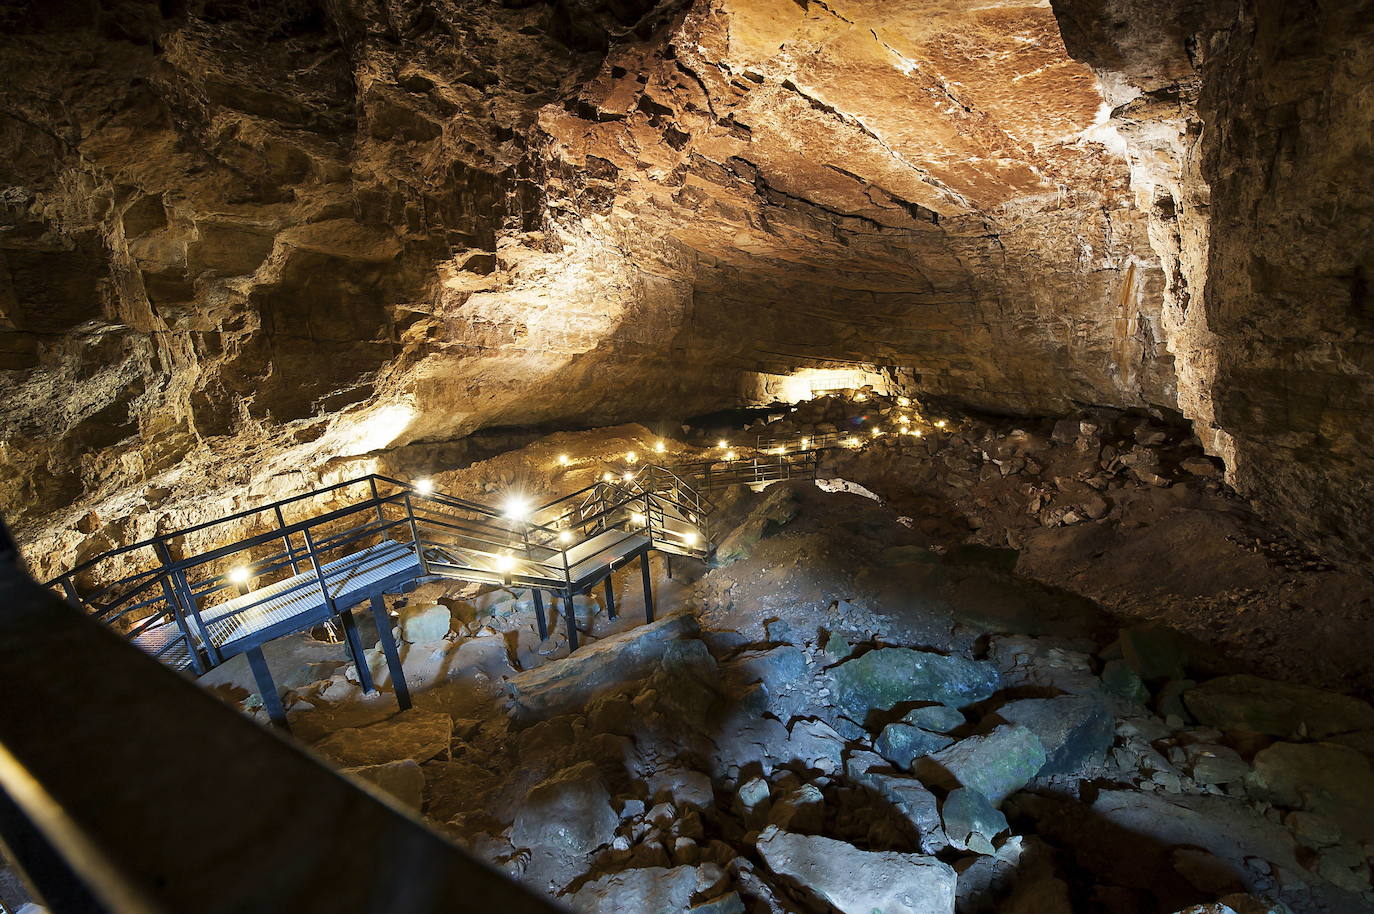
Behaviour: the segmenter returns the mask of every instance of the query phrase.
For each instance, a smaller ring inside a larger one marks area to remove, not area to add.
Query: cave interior
[[[4,0],[0,23],[0,510],[18,551],[0,553],[7,574],[63,599],[41,616],[114,632],[132,663],[175,670],[206,703],[182,714],[230,740],[274,732],[321,777],[331,768],[521,898],[583,912],[746,914],[1325,914],[1374,910],[1374,303],[1374,1],[1333,0]],[[207,910],[208,865],[166,834],[108,845],[101,824],[141,795],[111,768],[64,801],[100,865],[84,908],[25,855],[30,844],[0,816],[0,912]],[[34,666],[34,624],[0,605],[0,668],[13,674],[0,724],[0,800],[68,776],[56,738],[28,739],[49,713],[26,675],[85,682],[60,650]],[[237,910],[474,910],[405,893],[406,865],[359,866],[357,898],[312,894],[310,874],[235,882]],[[223,841],[213,860],[254,872],[278,850]],[[207,758],[206,784],[258,752]],[[107,713],[155,713],[158,689]],[[82,886],[88,858],[61,847]],[[69,731],[87,740],[79,701]]]

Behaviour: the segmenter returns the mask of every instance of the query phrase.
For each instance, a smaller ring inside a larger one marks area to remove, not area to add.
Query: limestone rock
[[[610,797],[593,762],[588,761],[565,769],[531,789],[519,807],[511,834],[511,842],[518,847],[540,848],[574,855],[585,854],[611,841],[619,824],[619,818],[611,806]]]
[[[793,835],[771,826],[760,835],[756,845],[758,851],[773,872],[792,879],[807,891],[845,914],[871,914],[875,911],[921,914],[952,914],[954,907],[956,875],[951,867],[935,858],[903,853],[861,851],[846,843],[825,837]]]
[[[1048,757],[1038,775],[1064,775],[1077,773],[1087,766],[1100,764],[1115,735],[1115,719],[1104,701],[1096,696],[1090,694],[1047,699],[1023,699],[1001,706],[996,713],[1002,720],[1028,728],[1045,748]]]
[[[719,881],[722,875],[719,867],[712,863],[700,866],[646,867],[627,870],[588,881],[571,897],[570,904],[573,910],[585,914],[621,914],[632,911],[657,912],[664,914],[684,914],[693,908],[691,902],[693,895]]]
[[[991,663],[903,648],[884,648],[869,651],[830,670],[837,706],[854,720],[863,721],[872,710],[887,710],[904,702],[933,702],[959,707],[987,698],[998,688],[999,674]]]
[[[953,741],[951,737],[931,732],[906,723],[896,722],[885,726],[874,744],[876,751],[899,768],[906,770],[910,770],[915,759],[929,754],[950,745]]]
[[[903,722],[934,732],[944,733],[957,728],[966,722],[963,714],[957,709],[942,705],[929,705],[914,709],[903,716]]]
[[[977,791],[998,807],[1006,797],[1020,789],[1042,769],[1048,758],[1045,748],[1031,730],[1014,724],[998,726],[988,734],[968,737],[917,762],[916,774],[953,788],[963,786]]]
[[[444,639],[449,633],[451,622],[451,612],[447,607],[439,604],[406,606],[400,611],[399,626],[401,640],[411,644],[432,642]]]
[[[412,709],[400,713],[385,721],[364,727],[340,729],[314,745],[315,750],[347,767],[371,766],[406,760],[422,763],[435,758],[449,758],[453,733],[453,718],[448,714]]]
[[[413,811],[419,812],[423,804],[425,777],[421,766],[413,758],[374,765],[368,765],[341,769],[343,773],[360,778],[376,786]]]
[[[1208,680],[1184,693],[1183,700],[1188,709],[1201,723],[1222,729],[1252,731],[1282,738],[1309,738],[1316,739],[1357,730],[1374,728],[1374,707],[1358,699],[1305,686],[1274,681],[1246,674],[1239,674]]]
[[[1247,778],[1248,787],[1253,794],[1282,806],[1314,812],[1337,823],[1349,838],[1356,841],[1374,841],[1374,765],[1367,756],[1347,747],[1329,743],[1304,744],[1279,742],[1259,752],[1253,759],[1253,770]]]
[[[512,677],[508,685],[513,701],[513,722],[518,726],[527,726],[536,721],[585,706],[597,693],[650,673],[657,665],[670,644],[679,639],[693,637],[699,630],[691,613],[674,613],[651,624],[638,626],[588,645],[566,658],[548,663]]]
[[[945,833],[951,845],[957,849],[988,855],[996,853],[992,841],[1009,828],[1006,817],[998,810],[978,791],[967,788],[958,788],[948,793],[941,807],[941,817]]]

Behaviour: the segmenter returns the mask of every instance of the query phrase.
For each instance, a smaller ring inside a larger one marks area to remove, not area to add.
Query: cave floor
[[[653,558],[658,622],[644,625],[636,566],[617,574],[618,620],[608,620],[600,592],[577,601],[584,645],[569,657],[562,620],[540,644],[528,594],[436,581],[392,602],[416,709],[398,715],[379,657],[373,667],[383,690],[364,696],[338,645],[297,637],[271,649],[297,739],[416,810],[485,859],[579,910],[789,911],[890,909],[886,885],[924,910],[1168,912],[1222,900],[1235,912],[1370,910],[1369,856],[1374,850],[1374,707],[1330,688],[1368,694],[1369,581],[1330,566],[1269,532],[1179,431],[1146,417],[1092,415],[1068,428],[961,417],[921,439],[892,435],[861,449],[830,452],[820,474],[847,484],[800,481],[719,494],[713,564]],[[627,449],[653,447],[647,429],[622,428],[563,435],[436,477],[440,489],[481,494],[542,483],[529,472],[568,452],[575,467],[541,477],[571,491]],[[247,671],[227,664],[204,680],[253,712]]]

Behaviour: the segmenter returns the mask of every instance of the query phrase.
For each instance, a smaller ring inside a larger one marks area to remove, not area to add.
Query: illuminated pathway
[[[563,604],[571,650],[578,648],[572,599],[604,583],[609,614],[614,617],[613,571],[640,559],[647,621],[654,617],[647,556],[652,550],[704,559],[710,553],[709,502],[671,471],[649,464],[618,477],[607,478],[536,508],[514,499],[501,510],[434,491],[428,480],[413,485],[373,474],[98,555],[48,584],[168,666],[200,673],[244,653],[273,722],[285,725],[285,714],[261,650],[264,643],[338,619],[364,690],[374,689],[351,607],[369,601],[400,706],[409,707],[409,697],[383,594],[409,591],[425,580],[441,578],[532,590],[541,640],[549,636],[542,592]],[[90,577],[112,578],[131,566],[144,569],[89,589],[81,586]]]

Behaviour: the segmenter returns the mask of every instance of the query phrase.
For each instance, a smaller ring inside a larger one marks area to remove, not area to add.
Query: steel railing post
[[[287,558],[291,565],[293,575],[299,573],[299,568],[289,533],[285,533],[282,537],[286,552]],[[274,510],[278,525],[278,529],[285,531],[284,515],[283,515],[280,504],[276,504]]]
[[[428,564],[424,555],[416,517],[413,508],[411,494],[408,490],[404,495],[404,501],[407,517],[412,534],[413,541],[416,551],[417,558],[424,573],[429,574]]]

